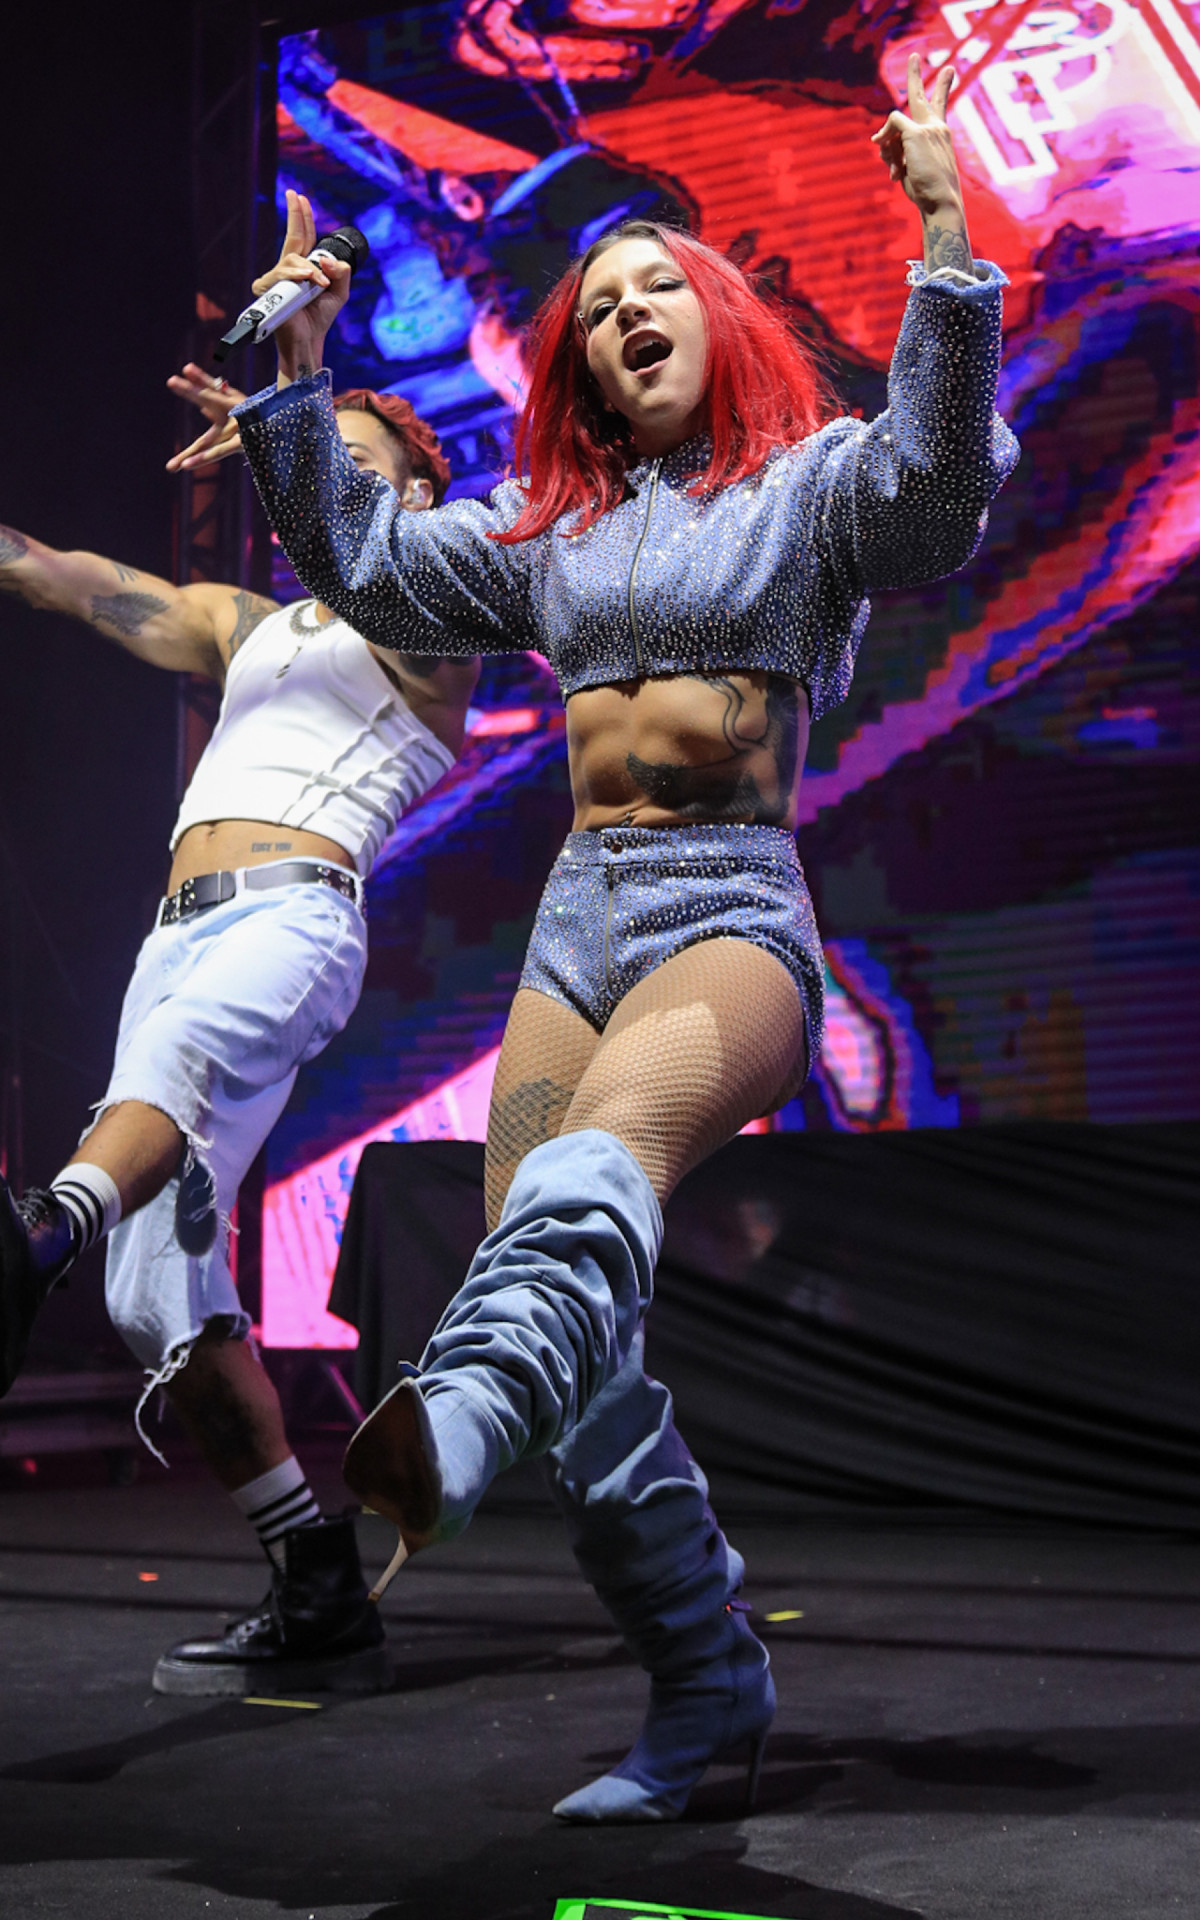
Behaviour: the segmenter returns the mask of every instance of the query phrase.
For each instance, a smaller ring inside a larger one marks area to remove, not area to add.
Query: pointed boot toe
[[[577,1824],[639,1824],[672,1821],[682,1816],[693,1790],[711,1763],[740,1754],[747,1758],[746,1812],[753,1808],[767,1735],[774,1717],[776,1701],[768,1654],[739,1613],[728,1615],[728,1641],[722,1650],[687,1676],[672,1682],[653,1680],[650,1705],[637,1743],[617,1768],[557,1803],[553,1811],[561,1821]]]
[[[614,1772],[600,1778],[558,1802],[552,1810],[555,1817],[567,1824],[652,1824],[678,1819],[681,1810],[663,1802],[636,1780],[623,1777]]]

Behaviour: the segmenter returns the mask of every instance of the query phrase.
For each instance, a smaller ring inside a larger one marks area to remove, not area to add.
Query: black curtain
[[[810,1496],[881,1503],[967,1503],[1035,1515],[1192,1529],[1200,1490],[1196,1198],[1197,1124],[1112,1127],[1030,1124],[864,1135],[821,1133],[751,1136],[734,1141],[685,1180],[670,1203],[647,1338],[649,1368],[673,1388],[680,1425],[701,1463]],[[415,1359],[483,1233],[481,1145],[438,1142],[368,1147],[355,1184],[330,1306],[361,1330],[355,1388],[370,1405],[394,1382],[397,1359]]]

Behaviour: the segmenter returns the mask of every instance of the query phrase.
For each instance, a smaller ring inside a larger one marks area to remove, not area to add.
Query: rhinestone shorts
[[[625,995],[660,964],[692,944],[718,937],[740,937],[775,954],[795,980],[805,1012],[810,1063],[816,1057],[823,1033],[824,963],[814,912],[792,834],[786,829],[755,825],[702,824],[693,826],[623,827],[571,833],[550,874],[537,915],[520,983],[572,1007],[601,1032]]]

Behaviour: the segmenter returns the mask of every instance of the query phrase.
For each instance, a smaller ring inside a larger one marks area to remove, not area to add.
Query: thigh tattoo
[[[489,1229],[494,1226],[516,1167],[527,1153],[559,1133],[575,1090],[544,1077],[520,1083],[493,1103],[489,1120],[485,1164],[486,1203]]]
[[[488,1138],[489,1157],[514,1164],[535,1147],[558,1134],[575,1090],[561,1085],[547,1077],[519,1084],[494,1104],[489,1121]]]

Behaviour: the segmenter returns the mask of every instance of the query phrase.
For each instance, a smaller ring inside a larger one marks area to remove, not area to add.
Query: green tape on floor
[[[589,1900],[576,1898],[559,1900],[555,1909],[554,1920],[770,1920],[769,1916],[753,1915],[723,1911],[684,1908],[679,1906],[611,1899]]]

